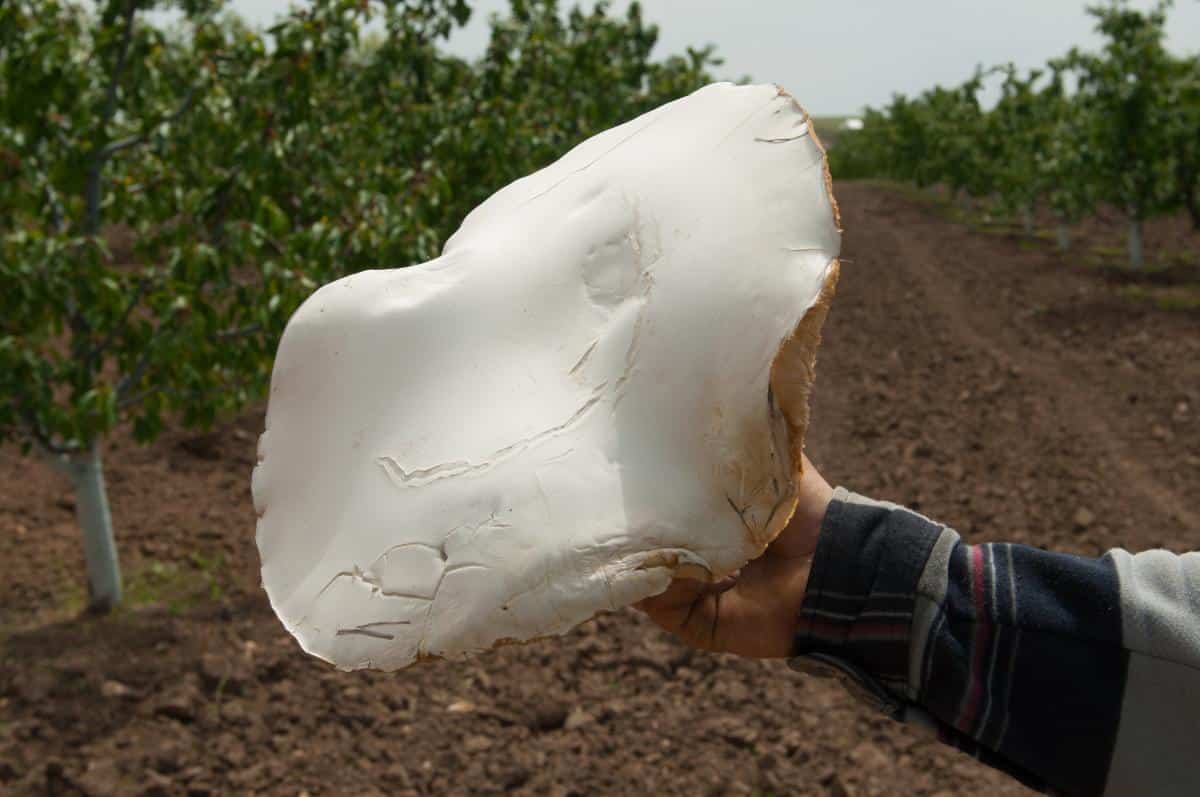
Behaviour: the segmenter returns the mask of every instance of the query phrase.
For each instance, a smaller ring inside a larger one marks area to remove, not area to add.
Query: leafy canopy
[[[106,0],[94,12],[72,0],[11,0],[0,5],[0,285],[0,437],[64,454],[86,449],[125,420],[140,440],[152,439],[171,415],[199,427],[263,394],[277,337],[297,304],[319,284],[359,269],[402,266],[431,259],[468,211],[500,186],[553,160],[581,139],[704,85],[716,60],[710,48],[655,60],[656,29],[644,21],[636,2],[623,17],[611,14],[606,2],[563,14],[555,0],[513,0],[509,16],[493,18],[487,53],[475,64],[445,55],[438,45],[471,15],[465,0],[316,0],[263,32],[227,13],[220,0]],[[182,15],[171,31],[149,24],[145,12],[169,7]]]

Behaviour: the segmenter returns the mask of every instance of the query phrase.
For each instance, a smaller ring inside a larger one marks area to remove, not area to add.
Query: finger
[[[694,602],[697,598],[705,595],[722,593],[736,587],[741,573],[740,569],[714,582],[706,582],[684,577],[674,579],[666,591],[633,604],[633,608],[648,613],[687,606]]]
[[[709,594],[722,593],[727,591],[737,586],[740,574],[740,570],[723,577],[715,582],[710,583],[705,585],[705,592]]]
[[[633,604],[634,608],[650,614],[677,609],[691,604],[700,595],[704,593],[709,584],[697,580],[685,578],[679,578],[672,581],[666,591]]]

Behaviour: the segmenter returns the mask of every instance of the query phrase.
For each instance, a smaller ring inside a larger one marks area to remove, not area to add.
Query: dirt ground
[[[0,449],[0,793],[16,795],[471,794],[891,795],[1020,794],[1024,789],[949,749],[863,709],[837,687],[790,672],[784,665],[689,653],[632,611],[603,616],[562,639],[503,649],[468,663],[427,665],[397,675],[340,673],[301,653],[274,618],[259,587],[249,477],[262,416],[253,412],[207,436],[172,434],[146,449],[119,435],[105,447],[114,518],[130,587],[130,607],[106,619],[81,615],[83,565],[69,490],[42,462]],[[1073,256],[947,221],[930,207],[882,187],[844,183],[837,188],[846,227],[844,274],[822,348],[809,451],[827,477],[866,494],[905,503],[955,526],[971,540],[1008,539],[1092,556],[1110,547],[1200,549],[1200,516],[1189,496],[1200,495],[1200,314],[1130,300],[1120,283],[1081,263],[1090,246],[1113,246],[1109,229],[1082,230]],[[1200,239],[1171,220],[1170,245],[1200,253]]]

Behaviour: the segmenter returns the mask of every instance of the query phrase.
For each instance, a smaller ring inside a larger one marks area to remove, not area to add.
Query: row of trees
[[[623,17],[610,14],[606,3],[564,14],[555,0],[512,0],[508,16],[493,18],[487,53],[474,63],[447,56],[438,45],[471,15],[466,0],[315,0],[264,32],[225,12],[221,0],[107,0],[96,6],[76,0],[9,0],[0,4],[0,296],[0,439],[38,450],[75,484],[93,606],[102,610],[121,601],[120,579],[98,443],[125,421],[139,441],[151,441],[170,419],[201,427],[263,395],[277,339],[292,311],[317,285],[359,269],[404,266],[432,258],[468,211],[502,184],[546,164],[579,140],[703,85],[716,61],[710,48],[652,59],[657,32],[633,5]],[[176,10],[180,20],[167,29],[148,22],[148,11]],[[110,246],[118,237],[133,240],[127,252]]]
[[[1129,260],[1134,268],[1143,267],[1143,221],[1156,215],[1185,209],[1200,230],[1200,57],[1175,58],[1163,45],[1170,0],[1162,0],[1149,12],[1140,12],[1120,0],[1087,8],[1105,42],[1100,52],[1073,51],[1023,75],[1011,65],[978,71],[962,85],[952,88],[937,87],[914,98],[895,96],[887,108],[866,111],[863,130],[843,134],[831,155],[834,173],[841,177],[879,176],[914,182],[919,186],[942,185],[967,198],[995,198],[1003,210],[1024,216],[1030,232],[1034,208],[1051,208],[1059,223],[1059,246],[1068,247],[1067,227],[1104,203],[1124,211],[1129,221]],[[1000,97],[994,108],[984,111],[978,99],[986,81],[1000,79]]]

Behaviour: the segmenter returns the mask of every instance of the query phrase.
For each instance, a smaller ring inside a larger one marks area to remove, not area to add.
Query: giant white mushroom
[[[838,273],[839,222],[823,151],[800,104],[777,86],[715,84],[586,140],[553,164],[502,189],[471,213],[437,259],[414,267],[359,272],[317,290],[291,318],[278,350],[253,486],[263,584],[280,619],[305,650],[342,668],[399,669],[425,657],[458,657],[506,643],[559,634],[605,610],[616,609],[665,590],[674,575],[719,579],[758,555],[786,524],[794,508],[817,342]]]

